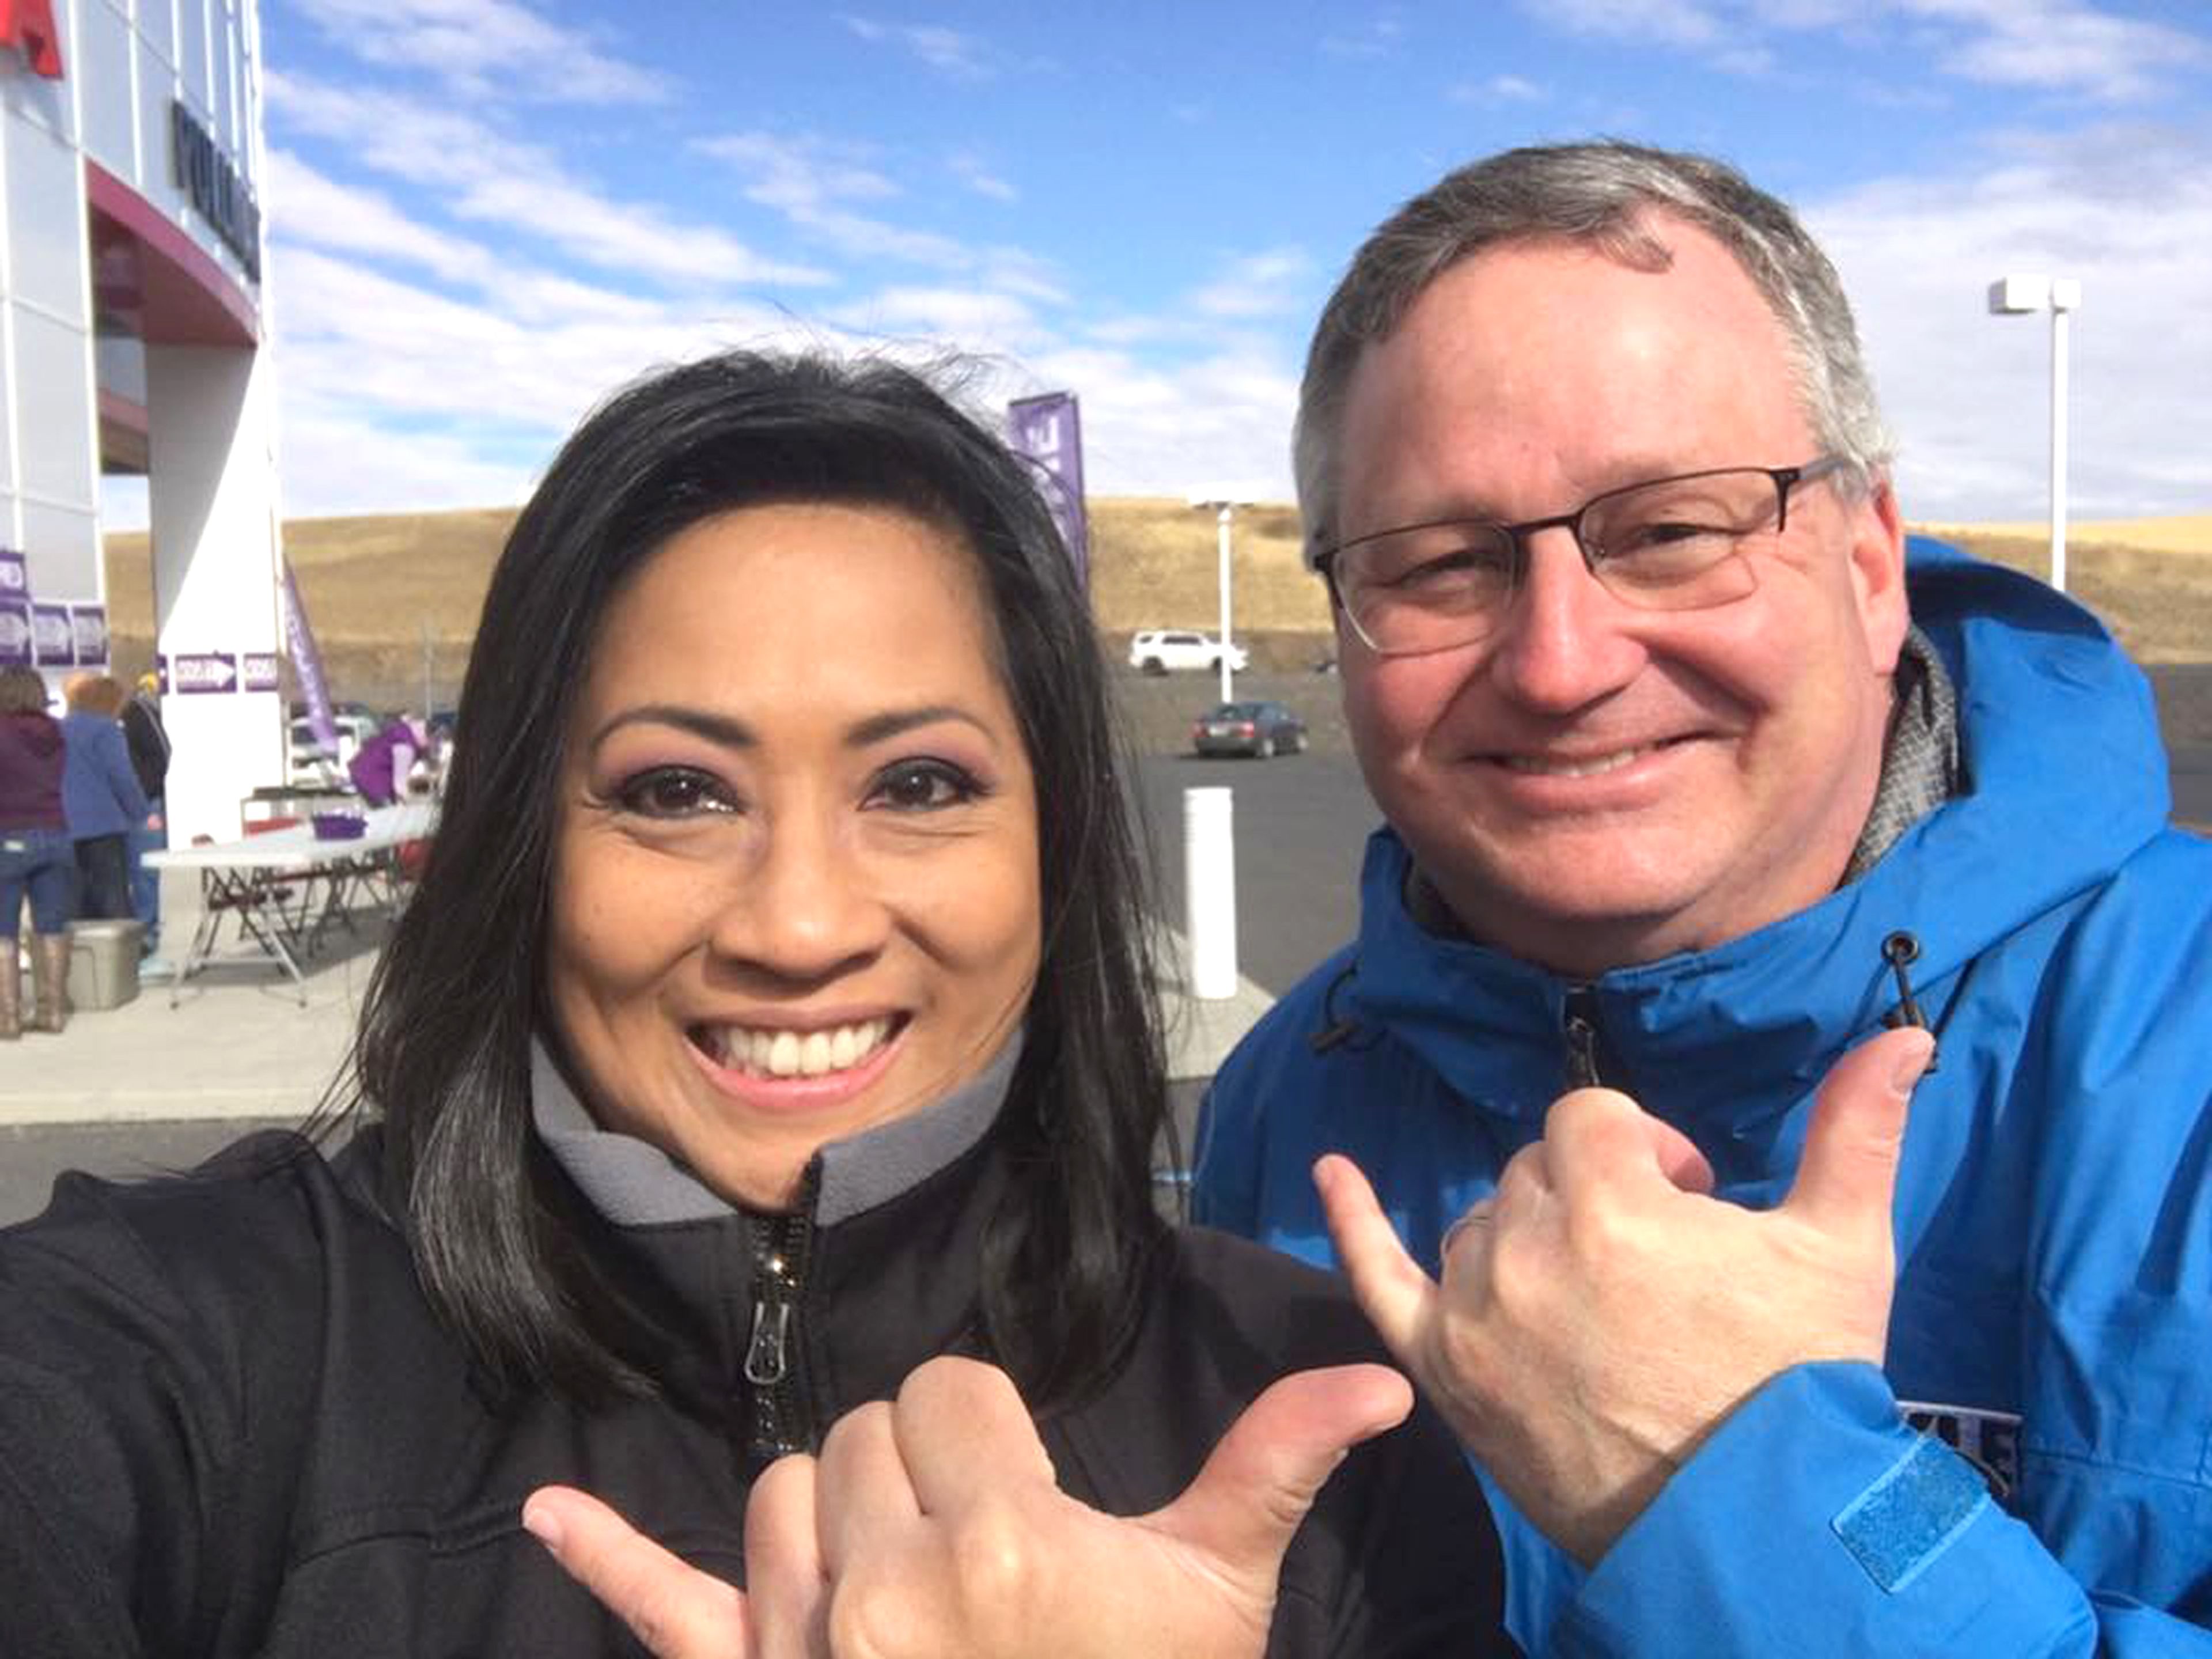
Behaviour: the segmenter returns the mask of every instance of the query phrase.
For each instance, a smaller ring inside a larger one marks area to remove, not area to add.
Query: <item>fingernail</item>
[[[557,1557],[563,1540],[562,1529],[558,1516],[543,1505],[526,1502],[521,1514],[521,1525]]]
[[[1900,1096],[1908,1096],[1927,1069],[1935,1052],[1936,1041],[1931,1033],[1918,1030],[1919,1042],[1898,1045],[1900,1050],[1891,1080],[1892,1091]]]

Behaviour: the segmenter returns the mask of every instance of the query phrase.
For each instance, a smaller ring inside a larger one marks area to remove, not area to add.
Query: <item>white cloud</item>
[[[497,262],[482,245],[448,235],[409,218],[386,196],[337,181],[286,149],[270,149],[268,201],[274,227],[290,240],[333,252],[425,269],[447,281],[481,283],[496,274]]]
[[[339,143],[362,166],[429,191],[453,217],[525,233],[544,245],[608,269],[686,284],[770,283],[811,285],[829,280],[819,269],[764,258],[715,225],[678,222],[656,208],[609,197],[570,177],[556,155],[543,146],[508,138],[486,123],[446,107],[402,96],[273,74],[267,76],[270,106],[283,134],[311,136]]]
[[[1406,30],[1401,16],[1395,9],[1387,9],[1354,32],[1326,34],[1321,42],[1323,52],[1330,56],[1354,59],[1377,59],[1395,55],[1404,40]]]
[[[1002,177],[981,157],[972,153],[960,152],[948,158],[948,168],[955,178],[973,192],[1000,202],[1012,203],[1018,199],[1018,192],[1013,185]]]
[[[1002,66],[1000,54],[979,38],[944,26],[891,24],[866,17],[847,15],[841,19],[855,36],[872,44],[891,45],[905,51],[932,70],[955,79],[975,81],[992,78]]]
[[[1191,304],[1203,315],[1216,319],[1251,319],[1288,314],[1305,310],[1310,303],[1301,285],[1312,270],[1312,262],[1301,249],[1283,246],[1243,257],[1191,296]]]
[[[2075,92],[2111,102],[2131,102],[2154,91],[2164,76],[2179,65],[2205,63],[2212,55],[2203,39],[2162,23],[2116,15],[2075,0],[1893,0],[1906,15],[1959,26],[1964,33],[1948,46],[1942,59],[1944,69],[1966,78],[1985,83]]]
[[[471,98],[520,103],[611,105],[661,102],[672,91],[664,78],[614,56],[590,33],[550,21],[513,0],[294,0],[295,6],[318,23],[334,43],[369,64],[418,71]]]
[[[1549,101],[1550,94],[1547,88],[1518,75],[1506,73],[1494,76],[1479,82],[1467,82],[1452,87],[1449,95],[1457,101],[1492,106],[1523,105]]]
[[[1523,0],[1524,8],[1542,21],[1564,27],[1571,32],[1625,40],[1652,42],[1680,47],[1705,47],[1728,38],[1728,28],[1712,9],[1690,0]]]
[[[2212,382],[2212,348],[2191,319],[2205,298],[2202,249],[2212,244],[2212,143],[2161,131],[2118,126],[2056,142],[2024,135],[1985,170],[1877,182],[1826,203],[1806,204],[1806,219],[1834,257],[1851,295],[1890,420],[1903,441],[1899,483],[1907,514],[1927,519],[2035,518],[2043,511],[2047,480],[2049,319],[1988,316],[1984,293],[1993,277],[2023,270],[2078,277],[2085,302],[2071,324],[2071,494],[2080,516],[2116,517],[2203,511],[2212,505],[2212,455],[2199,441],[2204,387]]]

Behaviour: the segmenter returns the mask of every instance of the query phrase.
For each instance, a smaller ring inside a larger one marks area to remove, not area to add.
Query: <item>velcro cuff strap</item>
[[[1948,1547],[1990,1501],[1985,1483],[1970,1465],[1935,1438],[1923,1437],[1895,1463],[1834,1517],[1831,1524],[1835,1534],[1876,1585],[1888,1594],[1903,1590]]]

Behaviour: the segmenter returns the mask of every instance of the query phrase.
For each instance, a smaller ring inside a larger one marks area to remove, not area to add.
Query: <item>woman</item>
[[[59,1032],[67,1024],[66,980],[70,946],[66,927],[75,908],[77,876],[61,798],[64,745],[61,727],[46,712],[47,693],[42,676],[27,665],[0,666],[0,1040],[19,1039],[24,1027],[19,948],[21,915],[27,896],[32,914],[33,1030]]]
[[[592,1490],[704,1572],[744,1581],[746,1502],[762,1472],[943,1354],[972,1356],[1013,1378],[1066,1493],[1097,1510],[1138,1516],[1175,1499],[1246,1404],[1281,1372],[1380,1353],[1334,1283],[1240,1243],[1164,1230],[1149,1205],[1148,1162],[1164,1101],[1159,1036],[1143,975],[1140,893],[1094,634],[1051,521],[1017,461],[921,382],[898,369],[730,356],[663,373],[587,420],[522,513],[491,582],[462,697],[466,726],[422,880],[377,969],[355,1057],[365,1131],[331,1163],[289,1141],[251,1143],[191,1180],[127,1190],[68,1180],[49,1212],[0,1247],[0,1459],[46,1522],[38,1549],[0,1553],[11,1629],[82,1629],[82,1652],[125,1650],[155,1632],[169,1653],[605,1653],[620,1627],[523,1529],[524,1500],[550,1482]],[[1483,1651],[1498,1622],[1495,1535],[1457,1449],[1427,1416],[1352,1453],[1261,1589],[1227,1611],[1256,1654]]]
[[[132,831],[146,823],[151,810],[132,767],[119,716],[125,698],[122,686],[111,675],[85,674],[70,678],[64,690],[67,710],[62,722],[66,757],[63,784],[64,805],[81,881],[78,915],[87,920],[129,919],[132,914],[130,888],[129,840]]]

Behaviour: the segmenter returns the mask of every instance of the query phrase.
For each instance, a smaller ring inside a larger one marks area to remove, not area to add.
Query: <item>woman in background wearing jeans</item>
[[[18,945],[21,910],[27,892],[33,909],[33,1029],[60,1032],[66,1019],[65,985],[70,947],[66,928],[76,901],[76,863],[64,813],[61,787],[65,748],[60,725],[46,712],[47,693],[42,677],[27,666],[0,667],[0,1039],[17,1039],[23,1028]]]

